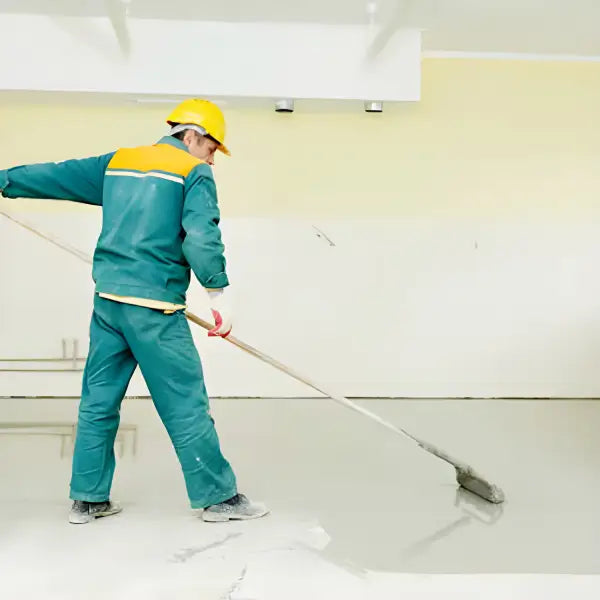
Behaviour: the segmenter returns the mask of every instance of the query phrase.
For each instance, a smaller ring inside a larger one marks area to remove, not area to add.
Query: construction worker
[[[210,413],[201,364],[184,312],[191,270],[208,293],[215,325],[208,335],[227,336],[231,329],[231,309],[226,294],[229,284],[220,229],[220,214],[211,166],[217,150],[229,155],[225,142],[225,120],[217,105],[202,99],[188,99],[176,107],[167,119],[171,131],[154,145],[122,149],[96,157],[19,166],[0,171],[0,192],[7,198],[36,198],[66,200],[102,206],[102,228],[94,254],[93,273],[95,288],[89,351],[84,372],[70,487],[71,509],[68,521],[79,524],[120,512],[121,508],[109,499],[115,465],[114,442],[119,424],[120,406],[135,368],[139,365],[160,417],[167,430],[181,465],[192,509],[204,509],[201,516],[208,522],[258,518],[268,513],[267,509],[238,493],[232,468],[221,452],[219,441]]]

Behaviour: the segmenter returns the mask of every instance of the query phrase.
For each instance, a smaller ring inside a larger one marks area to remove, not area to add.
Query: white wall
[[[596,360],[600,350],[600,286],[597,275],[600,225],[535,221],[461,220],[423,218],[304,220],[233,218],[222,223],[232,279],[236,293],[236,335],[315,379],[351,396],[599,396],[600,384]],[[4,251],[0,255],[2,333],[0,347],[1,356],[57,356],[62,337],[77,337],[85,351],[93,288],[88,266],[2,218],[0,232]],[[192,326],[205,366],[210,395],[256,396],[313,394],[309,390],[222,341],[206,339],[204,331]],[[59,214],[26,214],[24,218],[90,254],[99,225],[98,212],[86,210]],[[26,374],[0,373],[0,395],[78,395],[81,374]],[[193,284],[189,299],[190,310],[207,317],[204,295],[198,283]],[[136,376],[129,393],[147,394],[142,380]],[[336,246],[317,236],[313,224],[326,233]]]
[[[215,169],[232,277],[238,296],[236,332],[248,342],[351,395],[482,396],[599,396],[596,362],[600,343],[598,278],[600,199],[600,64],[430,60],[423,61],[423,99],[418,104],[387,106],[379,116],[336,105],[313,110],[300,103],[294,115],[280,115],[261,107],[225,107],[233,157],[219,159]],[[0,354],[60,354],[60,338],[77,336],[84,347],[92,295],[89,267],[0,219]],[[0,96],[0,168],[22,163],[84,156],[159,139],[169,106],[139,106],[107,101],[98,105],[63,96],[41,104],[38,96]],[[197,330],[211,394],[259,395],[308,394],[309,390],[219,340],[208,340]],[[61,203],[0,200],[0,207],[13,210],[91,253],[97,230],[97,213]],[[0,373],[0,393],[78,394],[80,374],[35,376]],[[202,296],[195,287],[189,305],[202,313]],[[314,223],[335,241],[335,248],[315,236]],[[67,290],[57,284],[60,273],[68,276]],[[263,327],[262,318],[275,321],[271,329]]]

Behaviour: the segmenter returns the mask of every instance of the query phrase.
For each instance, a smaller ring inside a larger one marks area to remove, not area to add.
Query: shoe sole
[[[117,509],[106,512],[102,512],[91,515],[80,516],[78,515],[69,515],[69,523],[74,524],[86,524],[96,519],[114,515],[120,513],[123,509]]]
[[[239,515],[219,513],[209,513],[203,512],[202,517],[203,521],[215,523],[220,522],[238,521],[245,520],[252,520],[256,519],[261,518],[268,515],[270,511],[266,510],[266,511],[253,515]]]

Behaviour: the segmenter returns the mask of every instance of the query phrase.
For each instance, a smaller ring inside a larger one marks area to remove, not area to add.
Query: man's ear
[[[183,143],[188,147],[189,147],[192,140],[191,139],[193,135],[192,131],[188,129],[189,130],[185,130],[182,140]]]

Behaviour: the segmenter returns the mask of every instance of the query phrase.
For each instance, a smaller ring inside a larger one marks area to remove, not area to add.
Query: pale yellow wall
[[[461,215],[554,214],[561,218],[600,213],[600,64],[436,59],[425,59],[421,103],[387,106],[383,115],[370,115],[359,110],[302,112],[282,116],[264,108],[226,109],[233,158],[219,160],[216,174],[223,216],[272,215]],[[77,106],[4,103],[0,104],[0,166],[105,153],[119,146],[154,142],[163,132],[164,107],[152,105]]]

